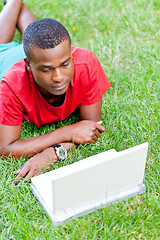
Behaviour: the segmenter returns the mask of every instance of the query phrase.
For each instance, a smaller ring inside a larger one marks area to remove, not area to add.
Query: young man
[[[78,145],[82,143],[94,143],[100,135],[105,129],[102,125],[101,116],[102,96],[109,88],[110,84],[98,60],[91,51],[75,47],[71,47],[71,40],[68,32],[62,24],[55,20],[48,18],[34,21],[31,17],[30,23],[26,29],[26,23],[24,26],[23,45],[26,57],[15,64],[3,75],[0,87],[0,155],[8,156],[10,153],[17,158],[21,156],[32,156],[17,172],[15,183],[24,177],[29,178],[40,173],[42,169],[48,167],[57,160],[62,157],[58,150],[64,155],[73,147],[73,142]],[[44,124],[63,120],[77,109],[79,109],[80,118],[80,122],[57,129],[41,136],[24,139],[19,139],[21,131],[21,126],[24,118],[40,127]],[[20,0],[16,0],[22,4],[18,17],[22,15],[22,11],[25,6]],[[21,25],[19,17],[17,19],[19,26]],[[6,6],[11,2],[15,0],[9,0]]]

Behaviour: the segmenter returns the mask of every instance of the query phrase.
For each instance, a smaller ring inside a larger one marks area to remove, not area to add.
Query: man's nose
[[[61,72],[59,68],[54,68],[52,72],[52,80],[55,81],[59,82],[62,81],[63,77]]]

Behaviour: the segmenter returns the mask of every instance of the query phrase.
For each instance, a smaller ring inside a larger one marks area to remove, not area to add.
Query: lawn
[[[15,176],[13,172],[21,166],[26,160],[22,158],[16,161],[12,156],[5,159],[0,158],[0,235],[2,240],[7,239],[23,239],[27,240],[34,239],[111,239],[117,240],[122,239],[150,239],[160,239],[160,199],[159,195],[160,185],[159,175],[160,163],[160,88],[159,80],[160,54],[160,1],[156,0],[93,0],[89,1],[85,0],[74,0],[58,1],[26,0],[25,3],[34,13],[38,19],[45,17],[51,17],[56,19],[63,23],[69,31],[72,39],[72,45],[87,48],[93,51],[100,61],[110,81],[112,86],[103,97],[103,106],[102,113],[103,123],[106,128],[106,130],[95,144],[79,146],[65,162],[58,162],[51,168],[54,169],[77,161],[94,154],[114,148],[117,152],[147,141],[149,146],[144,182],[146,186],[146,191],[145,193],[121,202],[109,205],[105,208],[101,209],[82,217],[75,218],[60,226],[54,226],[39,203],[32,194],[29,184],[22,181],[15,187],[11,184]],[[39,128],[24,121],[22,128],[21,138],[37,136],[67,124],[72,124],[80,118],[75,114],[64,121]],[[15,40],[20,41],[20,34],[16,32]]]

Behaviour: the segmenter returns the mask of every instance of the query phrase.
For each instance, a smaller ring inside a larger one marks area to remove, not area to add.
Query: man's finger
[[[33,176],[36,176],[40,174],[42,170],[43,169],[36,169],[29,171],[25,178],[26,180],[30,180]]]
[[[13,183],[16,185],[27,173],[29,170],[27,167],[24,167],[20,172],[15,179]]]
[[[97,136],[95,135],[93,135],[92,139],[95,141],[93,142],[97,141]]]
[[[97,128],[100,132],[104,132],[105,131],[105,127],[98,123],[97,124],[96,126]]]
[[[95,142],[93,139],[88,142],[89,143],[93,144],[92,143],[94,144]]]
[[[100,133],[96,128],[95,133],[96,137],[99,138],[100,137]]]
[[[17,169],[19,170],[12,172],[15,174],[19,174],[21,172],[22,168]]]
[[[25,165],[27,163],[24,163],[19,169],[13,172],[15,174],[19,174]]]

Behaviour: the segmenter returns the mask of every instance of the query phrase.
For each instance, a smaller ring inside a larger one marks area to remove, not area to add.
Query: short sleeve
[[[83,100],[82,105],[90,105],[95,103],[99,101],[102,97],[104,93],[108,90],[111,85],[101,65],[99,61],[96,57],[92,52],[90,52],[89,71],[89,76],[87,80],[88,87],[86,92],[84,102]]]
[[[23,118],[23,107],[21,103],[5,81],[4,82],[2,77],[2,81],[0,84],[0,123],[5,125],[14,126],[22,124]]]

